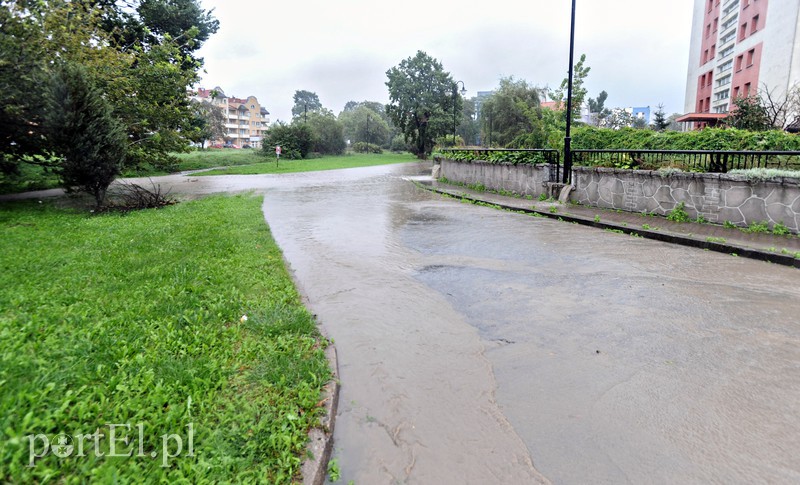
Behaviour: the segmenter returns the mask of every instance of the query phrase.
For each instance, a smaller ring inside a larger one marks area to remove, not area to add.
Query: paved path
[[[334,444],[344,479],[362,483],[607,483],[800,482],[800,294],[798,269],[467,204],[421,190],[402,178],[420,173],[412,164],[357,179],[267,191],[264,208],[267,219],[312,306],[338,347],[342,387]]]

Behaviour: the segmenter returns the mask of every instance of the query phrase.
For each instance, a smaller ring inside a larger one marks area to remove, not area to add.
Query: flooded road
[[[418,189],[406,179],[430,170],[427,163],[275,176],[175,177],[174,194],[189,186],[201,193],[254,189],[265,194],[264,214],[314,312],[337,347],[342,384],[334,445],[344,483],[540,483],[800,483],[800,272],[795,269],[466,204]]]

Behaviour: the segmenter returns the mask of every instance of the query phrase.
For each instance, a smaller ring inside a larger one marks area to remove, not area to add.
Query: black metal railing
[[[493,148],[447,148],[441,150],[444,157],[455,161],[468,161],[479,160],[494,163],[529,164],[533,165],[540,164],[549,164],[551,169],[550,172],[550,182],[559,182],[561,171],[560,158],[560,151],[553,149],[515,149]]]
[[[725,173],[734,169],[769,168],[788,170],[800,170],[800,151],[732,151],[710,150],[634,150],[626,149],[604,150],[573,149],[571,153],[572,166],[600,166],[633,169],[656,170],[663,167],[672,167],[687,171],[694,171],[716,173]]]

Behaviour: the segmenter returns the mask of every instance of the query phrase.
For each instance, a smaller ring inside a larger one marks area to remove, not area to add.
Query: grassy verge
[[[409,162],[417,160],[414,155],[407,153],[385,153],[383,154],[353,154],[338,156],[328,156],[317,159],[299,160],[280,160],[277,165],[274,158],[268,162],[259,163],[203,172],[196,175],[239,175],[285,173],[313,171],[361,167]]]
[[[0,205],[0,375],[0,482],[19,483],[152,482],[212,483],[231,480],[274,483],[288,482],[297,474],[308,428],[318,422],[320,391],[330,374],[313,317],[303,308],[260,210],[261,199],[250,196],[208,198],[163,209],[116,215],[89,216],[53,208],[43,204],[19,203]]]

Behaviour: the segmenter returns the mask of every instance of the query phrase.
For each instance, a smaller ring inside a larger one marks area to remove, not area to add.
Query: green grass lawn
[[[284,483],[296,477],[310,427],[319,421],[320,388],[331,376],[314,319],[302,305],[262,215],[260,198],[246,195],[230,197],[217,196],[156,210],[94,216],[31,202],[0,204],[0,425],[0,483],[140,483],[215,483],[225,481]],[[131,456],[109,456],[113,444],[117,455]]]
[[[179,171],[193,170],[242,165],[248,165],[262,162],[265,160],[260,150],[252,149],[215,149],[199,150],[186,153],[175,154],[179,161]]]
[[[249,165],[244,165],[199,173],[196,175],[240,175],[286,173],[327,170],[370,166],[410,162],[417,160],[415,156],[409,153],[385,153],[381,154],[351,154],[339,156],[327,156],[317,159],[295,160],[279,160],[276,165],[275,157],[265,163],[261,157],[261,163]]]

